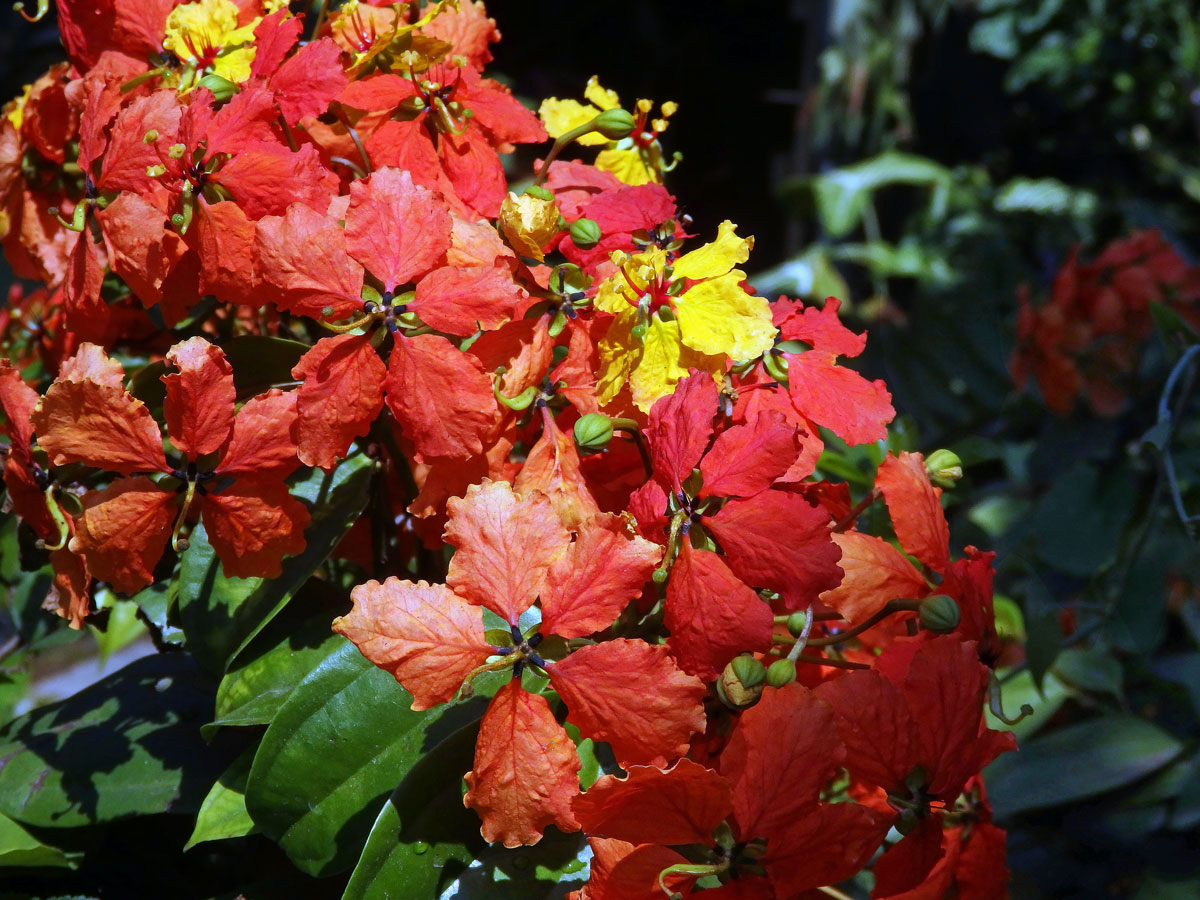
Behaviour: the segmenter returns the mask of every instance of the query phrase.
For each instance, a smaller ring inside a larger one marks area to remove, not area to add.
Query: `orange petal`
[[[478,608],[463,601],[443,585],[431,585],[423,581],[414,583],[391,577],[384,582],[370,581],[353,589],[350,596],[355,606],[350,613],[333,621],[333,630],[350,639],[371,662],[389,672],[413,695],[412,710],[422,710],[451,700],[473,670],[484,662],[493,651],[485,639],[482,617]]]
[[[464,498],[452,498],[446,503],[449,515],[444,538],[457,549],[450,562],[446,582],[457,594],[473,604],[484,606],[514,625],[542,589],[552,563],[568,550],[569,536],[546,496],[536,493],[523,496],[515,493],[507,482],[495,482],[485,479],[481,484],[470,486]]]
[[[255,234],[254,265],[262,300],[272,303],[280,309],[315,318],[321,318],[325,307],[332,307],[331,319],[343,318],[361,306],[363,270],[346,252],[345,232],[337,221],[314,211],[303,204],[295,203],[290,206],[282,217],[269,216],[259,220]]]
[[[232,368],[220,348],[201,337],[195,337],[173,346],[166,355],[167,361],[180,371],[162,376],[166,390],[164,409],[169,435],[174,446],[194,462],[199,456],[215,452],[222,447],[229,438],[233,426],[236,396]]]
[[[836,588],[820,594],[820,600],[840,613],[848,622],[857,623],[869,618],[891,600],[905,598],[919,599],[928,593],[929,589],[924,579],[904,554],[882,539],[857,532],[832,534],[832,539],[843,552],[837,565],[845,572],[841,582]]]
[[[301,553],[306,545],[304,531],[311,519],[308,507],[290,495],[283,482],[260,484],[236,482],[218,494],[209,494],[204,498],[202,515],[208,538],[217,555],[222,561],[224,574],[229,577],[278,577],[282,571],[282,557]]]
[[[876,477],[876,485],[883,493],[897,537],[907,553],[939,572],[944,572],[949,564],[949,534],[947,522],[940,503],[941,489],[932,485],[926,472],[923,455],[904,451],[897,457],[889,454],[879,466]]]
[[[561,431],[555,423],[547,408],[543,407],[542,414],[544,425],[543,432],[529,452],[513,486],[520,492],[538,491],[550,498],[560,519],[568,529],[575,530],[585,521],[598,513],[599,509],[580,473],[580,461],[573,437]]]
[[[706,727],[702,701],[707,692],[702,682],[679,669],[665,647],[634,640],[618,639],[580,648],[558,662],[550,664],[550,682],[568,706],[568,719],[587,737],[609,742],[620,765],[661,765],[686,753],[691,736]]]
[[[84,556],[93,578],[110,582],[116,591],[123,594],[133,594],[153,581],[153,573],[170,535],[177,508],[177,495],[163,491],[148,478],[141,476],[117,480],[105,489],[87,494],[83,499],[86,511],[77,521],[77,533],[70,543],[71,550]]]
[[[767,489],[776,479],[786,474],[799,456],[803,431],[788,423],[781,413],[770,409],[757,414],[745,424],[729,427],[718,436],[712,447],[699,464],[703,480],[699,497],[720,496],[748,497]]]
[[[297,392],[273,389],[246,402],[238,412],[233,425],[232,435],[217,471],[235,478],[262,481],[282,481],[300,465],[291,431],[297,420]]]
[[[69,381],[57,380],[47,391],[32,418],[39,444],[49,455],[56,467],[77,461],[96,468],[127,475],[137,472],[170,471],[163,452],[160,428],[143,403],[124,390],[90,381]]]
[[[833,353],[813,350],[799,355],[787,354],[789,391],[795,410],[819,425],[826,427],[852,445],[869,443],[886,438],[886,426],[895,416],[890,394],[882,380],[870,382],[853,370],[836,365]]]
[[[547,825],[553,824],[565,831],[579,830],[571,810],[571,799],[579,792],[578,775],[580,760],[564,728],[557,723],[545,698],[524,691],[517,680],[511,680],[497,692],[482,720],[477,743],[473,770],[465,775],[468,788],[463,804],[477,811],[482,819],[481,833],[488,842],[502,842],[507,848],[539,842]]]
[[[610,625],[630,601],[640,596],[662,554],[662,547],[630,533],[623,518],[608,514],[599,514],[582,525],[574,542],[551,566],[546,584],[541,592],[542,632],[570,638],[589,635]]]
[[[296,430],[299,459],[307,465],[329,469],[344,456],[353,440],[366,434],[383,406],[383,385],[387,369],[370,343],[369,335],[346,334],[322,339],[308,351],[292,370],[293,377],[301,381],[298,397],[298,418]]]

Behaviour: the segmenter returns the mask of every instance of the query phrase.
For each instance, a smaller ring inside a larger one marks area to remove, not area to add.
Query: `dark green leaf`
[[[172,617],[179,582],[173,580],[157,582],[147,587],[130,598],[142,611],[145,616],[166,642],[176,644],[182,644],[184,640],[184,633],[174,622]]]
[[[342,639],[342,645],[297,686],[271,722],[253,764],[245,798],[252,818],[266,834],[276,840],[302,872],[323,876],[352,866],[386,798],[416,762],[456,730],[481,716],[487,700],[478,694],[474,700],[418,713],[410,709],[411,697],[390,675],[367,661],[353,644]]]
[[[272,579],[226,577],[201,524],[192,532],[189,549],[182,556],[179,589],[179,608],[182,627],[188,638],[188,646],[206,668],[218,674],[225,672],[230,662],[280,610],[326,559],[363,509],[366,502],[372,464],[366,456],[354,453],[330,472],[313,469],[293,483],[292,493],[309,505],[313,519],[306,533],[307,546],[302,554],[284,560],[282,576]]]
[[[1090,576],[1113,558],[1124,525],[1138,496],[1132,473],[1124,469],[1105,474],[1097,466],[1079,463],[1060,476],[1044,497],[1036,515],[1039,554],[1048,564],[1062,571],[1081,576]]]
[[[1058,654],[1052,669],[1064,682],[1081,690],[1097,693],[1107,693],[1119,698],[1123,690],[1123,670],[1119,661],[1108,653],[1099,649],[1069,648]]]
[[[228,762],[224,754],[204,744],[198,731],[212,709],[212,689],[188,654],[174,653],[145,657],[62,702],[39,708],[9,723],[0,733],[0,812],[26,824],[45,827],[69,827],[159,812],[195,812],[212,781]]]
[[[259,335],[242,335],[222,345],[233,370],[238,399],[242,400],[263,393],[272,388],[293,383],[291,370],[311,346],[295,340]]]
[[[1157,770],[1171,761],[1182,751],[1183,745],[1170,734],[1144,720],[1129,716],[1104,716],[1086,721],[1025,743],[1019,752],[1003,756],[985,770],[989,795],[998,818],[1006,818],[1025,811],[1048,808],[1092,797],[1133,782]]]

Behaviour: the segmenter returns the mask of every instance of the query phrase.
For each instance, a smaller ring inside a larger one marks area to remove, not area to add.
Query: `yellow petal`
[[[585,98],[601,110],[616,109],[620,104],[619,95],[614,91],[604,88],[599,84],[598,77],[594,75],[588,80],[584,94]]]
[[[633,338],[631,330],[637,319],[637,312],[631,307],[627,307],[628,312],[618,316],[611,324],[607,333],[597,346],[600,362],[597,389],[597,402],[602,406],[608,404],[619,394],[634,370],[641,352],[641,345]]]
[[[594,106],[581,104],[575,100],[552,98],[544,100],[539,108],[539,114],[550,137],[556,138],[578,127],[586,124],[596,117],[601,111]],[[601,134],[591,133],[576,139],[581,145],[601,145],[609,142]]]
[[[250,78],[253,63],[256,53],[256,48],[252,45],[225,53],[218,57],[213,66],[213,72],[233,83],[242,83]]]
[[[727,273],[733,268],[746,262],[754,241],[753,237],[741,238],[736,235],[736,225],[726,219],[720,224],[716,240],[684,255],[674,265],[674,276],[695,279],[710,278]]]
[[[676,321],[664,322],[656,315],[651,317],[642,345],[642,352],[636,368],[629,379],[634,402],[643,412],[648,412],[656,400],[672,392],[679,381],[688,375],[690,367],[716,374],[724,368],[724,356],[707,356],[684,345],[680,339],[680,324]]]
[[[197,61],[193,51],[199,52],[224,46],[226,36],[237,29],[238,7],[229,0],[199,0],[174,7],[167,18],[163,46],[181,59],[187,61]]]
[[[610,172],[619,180],[625,184],[635,186],[651,183],[662,183],[662,175],[657,165],[648,165],[642,153],[652,161],[659,155],[648,151],[640,151],[632,145],[627,148],[617,147],[601,151],[595,162],[596,167]],[[628,138],[620,143],[627,143]]]
[[[701,282],[682,294],[676,301],[675,308],[684,343],[702,353],[727,355],[735,360],[749,360],[757,357],[772,347],[776,332],[769,306],[765,298],[747,294],[740,286],[746,275],[736,270],[727,274]]]

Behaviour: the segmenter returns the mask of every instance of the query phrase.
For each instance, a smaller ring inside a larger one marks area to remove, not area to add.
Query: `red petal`
[[[55,575],[43,607],[50,610],[67,619],[70,627],[79,630],[91,610],[91,599],[89,589],[91,578],[84,558],[68,549],[64,548],[50,553],[50,560]]]
[[[822,804],[809,815],[794,820],[785,828],[771,837],[763,863],[779,897],[793,897],[805,891],[836,883],[851,877],[863,868],[882,841],[888,830],[890,817],[855,803]]]
[[[932,485],[926,472],[923,457],[920,453],[901,452],[898,458],[889,454],[879,466],[876,477],[876,485],[883,493],[897,537],[906,552],[938,572],[945,572],[949,564],[949,530],[940,502],[941,489]]]
[[[789,392],[795,409],[817,424],[828,428],[852,446],[886,439],[886,426],[895,416],[890,394],[882,381],[869,382],[856,372],[836,365],[833,353],[813,350],[799,355],[787,355],[789,362],[788,374]]]
[[[528,295],[514,280],[510,269],[505,265],[486,264],[464,267],[443,267],[435,269],[418,283],[413,307],[423,321],[439,331],[461,336],[468,336],[480,330],[490,331],[499,327],[512,318],[517,307]]]
[[[210,158],[217,153],[233,154],[265,144],[277,144],[273,128],[278,116],[272,94],[261,87],[248,87],[238,92],[214,114],[205,91],[194,92],[181,141],[187,146],[193,146],[201,140],[205,142],[206,157]],[[188,133],[189,118],[192,132]]]
[[[717,411],[717,387],[710,374],[697,372],[681,380],[672,393],[659,399],[650,410],[646,436],[649,442],[655,477],[666,489],[677,491],[699,461],[713,434],[712,420]]]
[[[81,337],[104,342],[109,338],[112,315],[111,309],[100,296],[106,267],[97,244],[93,242],[90,229],[86,229],[76,241],[67,260],[67,265],[63,287],[63,304],[67,319],[67,327]]]
[[[832,707],[837,721],[837,731],[846,747],[846,767],[857,781],[889,791],[903,788],[904,780],[918,764],[920,739],[904,694],[876,670],[852,672],[822,684],[813,692]],[[942,703],[940,690],[931,695]]]
[[[300,204],[292,204],[283,217],[265,217],[258,222],[254,248],[255,272],[262,291],[261,300],[274,303],[279,309],[314,318],[322,318],[324,307],[332,307],[331,319],[343,318],[360,306],[364,271],[346,252],[345,233],[337,221]]]
[[[838,356],[855,357],[861,354],[866,344],[866,334],[856,335],[842,324],[838,315],[841,303],[838,298],[828,297],[822,307],[804,307],[801,301],[790,301],[782,299],[773,304],[774,324],[780,328],[781,340],[799,340],[809,344],[813,349]]]
[[[269,84],[285,120],[292,125],[309,116],[318,116],[326,111],[330,102],[347,86],[348,78],[340,62],[340,49],[330,38],[321,38],[306,45],[280,66],[270,78]]]
[[[732,811],[730,787],[727,781],[717,773],[685,758],[666,770],[651,767],[631,766],[625,779],[606,774],[573,802],[572,807],[583,831],[588,834],[631,842],[676,845],[696,843],[713,844],[713,831]]]
[[[232,437],[217,469],[219,473],[243,480],[262,481],[282,481],[300,465],[292,432],[297,420],[297,391],[272,390],[247,401],[238,413],[233,425]]]
[[[768,489],[748,499],[730,501],[713,517],[703,519],[703,525],[711,531],[725,552],[730,568],[743,581],[754,588],[766,588],[779,592],[790,609],[802,608],[815,600],[824,591],[837,586],[843,575],[837,564],[841,551],[831,538],[831,519],[825,511],[809,504],[799,495]]]
[[[547,581],[541,592],[542,632],[570,638],[589,635],[610,625],[630,601],[640,596],[663,552],[659,546],[629,533],[624,521],[619,516],[600,514],[583,524],[574,542],[550,568]]]
[[[23,381],[17,368],[7,359],[0,359],[0,409],[8,423],[7,433],[10,437],[14,453],[28,454],[33,434],[33,428],[30,417],[40,398],[38,393]]]
[[[683,670],[706,681],[714,680],[729,662],[742,651],[766,651],[770,647],[773,628],[773,611],[756,593],[736,578],[718,554],[694,550],[685,537],[679,556],[672,569],[667,588],[664,623],[671,634],[666,645]]]
[[[258,219],[270,215],[283,215],[291,204],[299,202],[316,210],[324,210],[336,192],[337,179],[321,162],[319,153],[313,145],[305,144],[295,153],[282,145],[260,144],[254,149],[244,150],[232,156],[224,166],[210,175],[210,180],[226,188],[251,219]]]
[[[163,452],[159,427],[143,403],[121,389],[86,381],[74,382],[58,380],[50,386],[32,417],[39,444],[49,455],[55,466],[76,462],[127,476],[136,472],[165,471],[170,470]]]
[[[822,792],[840,769],[846,753],[836,733],[832,710],[807,689],[794,682],[781,689],[765,689],[757,705],[743,712],[721,757],[721,772],[732,785],[733,808],[744,840],[771,835],[786,827],[791,820],[802,817],[815,806]]]
[[[460,596],[474,604],[486,607],[513,625],[541,591],[552,563],[568,550],[569,536],[546,497],[538,492],[522,496],[514,493],[508,482],[494,482],[486,479],[480,484],[470,486],[464,498],[452,498],[447,502],[448,518],[444,539],[457,549],[450,562],[446,582]]]
[[[349,83],[337,98],[339,102],[354,109],[370,112],[375,111],[394,110],[403,100],[416,95],[416,89],[412,81],[394,74],[375,74]]]
[[[62,362],[56,380],[73,382],[88,381],[123,390],[125,374],[120,362],[109,357],[103,348],[91,343],[83,342],[72,356]]]
[[[500,415],[491,382],[476,358],[459,350],[443,336],[427,334],[406,338],[397,334],[384,387],[389,407],[414,445],[418,462],[431,457],[465,458],[482,451],[485,437]]]
[[[159,138],[157,144],[166,148],[175,142],[183,111],[173,89],[165,89],[134,100],[117,118],[113,125],[111,139],[97,186],[106,191],[129,191],[141,194],[152,194],[157,187],[158,181],[146,174],[147,167],[159,165],[160,159],[154,145],[145,143],[144,138],[149,131],[157,131]]]
[[[618,639],[580,648],[549,668],[551,684],[568,706],[568,719],[586,737],[609,742],[620,765],[657,765],[686,754],[691,736],[705,727],[702,701],[707,692],[701,681],[680,671],[664,647],[634,640]]]
[[[415,584],[392,577],[382,583],[370,581],[355,588],[350,594],[355,608],[348,614],[333,621],[333,629],[353,642],[368,660],[392,674],[413,696],[412,709],[422,710],[451,700],[473,670],[486,661],[493,651],[485,638],[482,618],[478,608],[465,602],[443,585],[431,585],[423,581]]]
[[[797,459],[801,448],[798,430],[778,412],[768,410],[758,414],[746,424],[732,426],[721,433],[700,463],[703,482],[699,497],[720,496],[748,497],[766,489],[778,478],[782,477]]]
[[[675,865],[688,864],[689,860],[671,849],[653,844],[634,845],[627,842],[609,839],[589,838],[589,844],[593,851],[588,882],[579,894],[577,900],[662,900],[667,896],[660,885],[659,878],[661,871]],[[685,897],[690,897],[697,876],[674,873],[663,880],[672,891]]]
[[[478,358],[486,372],[493,372],[502,365],[508,370],[500,377],[499,388],[504,395],[510,397],[517,396],[528,387],[535,386],[541,382],[552,362],[554,341],[548,334],[548,316],[535,319],[520,319],[508,323],[493,331],[485,331],[471,345],[468,352]]]
[[[458,98],[474,115],[475,120],[490,132],[499,142],[516,143],[535,143],[547,140],[547,135],[538,117],[515,98],[507,87],[491,79],[483,78],[472,69],[464,68],[461,72],[461,82],[458,89]]]
[[[165,283],[189,249],[180,236],[168,228],[166,215],[150,202],[133,192],[124,192],[96,215],[101,224],[111,268],[127,282],[133,292],[146,307],[164,302]]]
[[[251,69],[251,78],[266,78],[282,64],[288,53],[298,40],[303,28],[302,19],[291,15],[285,8],[267,16],[255,27],[254,36],[255,54]]]
[[[493,218],[499,214],[500,206],[506,193],[506,179],[496,150],[477,127],[469,127],[461,136],[442,134],[438,149],[441,164],[453,187],[453,191],[462,203],[481,216]]]
[[[292,370],[293,377],[302,382],[298,392],[296,433],[299,459],[307,465],[330,468],[345,455],[353,440],[366,434],[383,407],[383,382],[387,375],[387,369],[370,343],[369,335],[346,334],[322,339],[308,351]]]
[[[236,396],[232,368],[220,348],[201,337],[195,337],[173,346],[166,355],[166,360],[180,371],[162,376],[166,391],[164,409],[169,435],[174,446],[194,462],[199,456],[215,452],[229,439],[233,426]]]
[[[277,577],[282,573],[282,557],[300,554],[306,545],[304,531],[311,519],[308,507],[289,494],[286,483],[236,483],[217,494],[209,494],[204,498],[202,516],[209,540],[221,562],[226,577]]]
[[[350,203],[346,216],[346,240],[349,253],[383,283],[385,290],[391,292],[399,285],[411,282],[432,269],[450,246],[451,219],[448,207],[434,192],[415,184],[411,173],[393,168],[376,170],[368,179],[355,181],[350,186]]]
[[[839,586],[820,595],[820,601],[838,611],[848,622],[859,623],[875,613],[891,600],[905,598],[919,599],[930,592],[922,576],[902,553],[880,538],[856,532],[833,534],[832,538],[842,554],[838,564],[845,574]]]
[[[932,814],[919,822],[915,830],[889,849],[877,860],[872,868],[876,881],[872,896],[887,897],[907,891],[921,884],[944,855],[942,817]]]
[[[153,572],[162,554],[174,523],[178,499],[176,494],[162,491],[147,477],[118,479],[106,489],[84,495],[85,512],[76,521],[78,531],[70,544],[70,549],[85,556],[89,570],[95,578],[110,582],[116,591],[123,594],[133,594],[153,581]]]
[[[483,718],[477,743],[473,770],[464,776],[468,787],[463,803],[478,812],[482,820],[481,832],[485,840],[512,847],[539,842],[546,826],[553,824],[566,831],[579,830],[570,808],[571,799],[578,793],[579,758],[565,730],[556,722],[545,698],[522,690],[519,681],[511,680],[497,692]]]
[[[253,259],[256,231],[256,225],[235,202],[225,202],[210,204],[202,196],[197,201],[192,225],[187,234],[187,241],[200,259],[201,293],[214,295],[223,302],[257,307],[262,305],[263,300],[255,282]]]

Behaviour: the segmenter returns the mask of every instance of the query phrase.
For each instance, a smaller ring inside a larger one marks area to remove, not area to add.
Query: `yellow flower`
[[[625,184],[636,185],[662,182],[664,173],[673,169],[674,163],[665,161],[659,137],[668,127],[668,119],[677,111],[677,104],[670,101],[660,105],[660,118],[650,119],[654,104],[651,100],[639,99],[636,106],[634,131],[630,136],[619,141],[610,141],[598,133],[591,133],[576,139],[583,145],[605,147],[596,158],[596,166],[611,173]],[[571,99],[548,98],[540,105],[539,114],[550,136],[556,138],[590,121],[603,111],[619,107],[620,101],[616,92],[601,87],[596,76],[591,76],[584,93],[587,105]]]
[[[754,239],[737,237],[734,223],[722,222],[715,241],[675,259],[670,252],[654,246],[631,257],[615,252],[613,259],[619,271],[600,284],[593,305],[616,316],[599,348],[601,364],[597,397],[602,405],[612,401],[628,383],[636,405],[645,412],[694,367],[717,375],[724,370],[727,357],[739,361],[757,358],[772,347],[776,332],[767,300],[744,291],[745,274],[734,267],[746,261]]]
[[[4,108],[4,114],[17,130],[20,130],[23,123],[24,113],[25,106],[31,94],[32,84],[25,84],[22,95],[10,101]]]
[[[241,83],[249,78],[256,49],[252,43],[255,29],[260,19],[238,28],[238,7],[229,0],[197,0],[175,7],[167,18],[163,47],[200,73],[213,73],[235,83]]]

